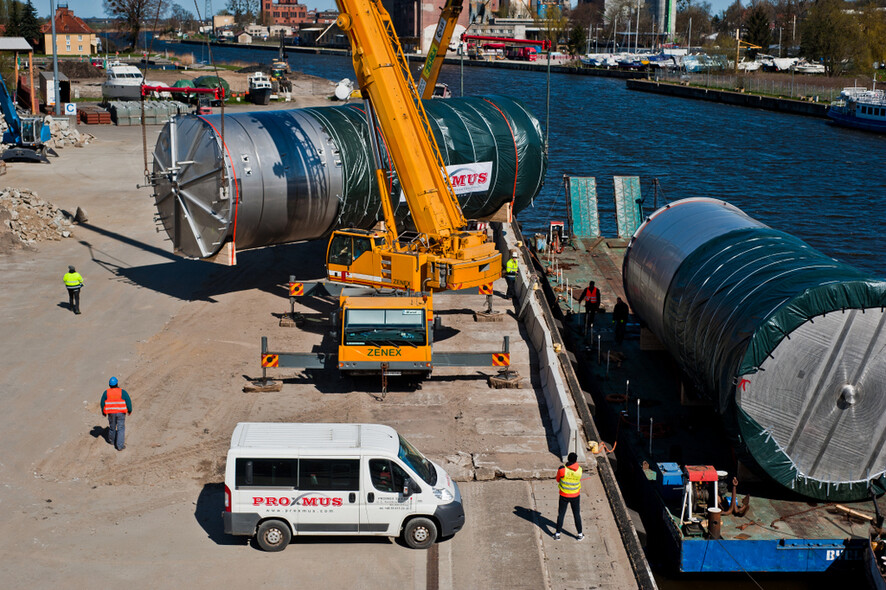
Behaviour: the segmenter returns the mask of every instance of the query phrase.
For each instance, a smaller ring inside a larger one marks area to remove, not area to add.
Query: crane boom
[[[444,62],[446,53],[454,31],[455,26],[462,11],[463,0],[448,0],[441,11],[441,16],[434,34],[418,84],[418,92],[423,100],[432,98],[439,72]]]
[[[367,111],[371,135],[378,128],[401,185],[418,237],[407,241],[398,239],[395,219],[379,158],[377,156],[376,172],[383,203],[386,234],[361,235],[358,230],[342,230],[332,235],[327,255],[327,272],[332,280],[377,286],[387,286],[419,292],[428,289],[456,289],[490,283],[501,275],[500,255],[486,237],[485,232],[467,230],[467,224],[445,170],[445,166],[389,15],[379,0],[336,0],[339,11],[338,26],[349,36],[357,81],[368,104]],[[373,152],[378,156],[379,146],[374,144]]]

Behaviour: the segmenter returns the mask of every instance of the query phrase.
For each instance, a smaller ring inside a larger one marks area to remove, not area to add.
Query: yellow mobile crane
[[[332,235],[327,256],[328,278],[334,281],[417,292],[475,287],[490,283],[501,276],[500,255],[483,231],[467,231],[467,224],[448,178],[441,155],[388,13],[378,0],[336,0],[340,13],[337,24],[349,36],[357,81],[367,104],[367,114],[386,231],[373,233],[339,230]],[[385,177],[376,128],[380,130],[400,183],[416,229],[416,235],[399,236]],[[353,237],[370,237],[358,249]]]
[[[500,352],[432,353],[433,330],[432,292],[478,287],[488,294],[492,283],[501,276],[501,256],[483,231],[470,231],[451,185],[419,95],[387,11],[378,0],[336,0],[340,14],[336,24],[349,35],[357,81],[364,97],[384,220],[383,230],[344,229],[333,232],[327,250],[327,279],[337,283],[403,291],[409,296],[341,296],[337,329],[341,331],[336,364],[340,371],[354,373],[381,373],[384,381],[386,375],[431,373],[433,366],[509,366],[508,342]],[[379,131],[400,182],[416,231],[399,233],[375,129]],[[262,367],[325,368],[331,359],[323,353],[271,353],[264,338],[262,344]],[[308,294],[302,283],[290,282],[290,295]]]

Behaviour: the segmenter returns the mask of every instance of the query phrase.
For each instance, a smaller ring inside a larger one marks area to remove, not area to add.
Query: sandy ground
[[[560,588],[571,587],[630,588],[628,563],[599,487],[586,485],[585,524],[590,542],[551,541],[557,489],[548,478],[558,466],[557,451],[529,366],[530,352],[515,321],[503,328],[512,335],[512,352],[527,381],[524,389],[503,393],[487,389],[482,374],[447,374],[420,388],[394,387],[383,402],[377,401],[378,383],[289,372],[280,394],[244,394],[245,377],[258,375],[259,338],[264,334],[290,351],[324,345],[325,332],[278,328],[278,315],[288,309],[284,281],[296,271],[302,279],[320,275],[323,244],[292,245],[240,253],[235,269],[175,257],[157,221],[149,190],[135,187],[144,182],[140,127],[93,126],[97,141],[83,148],[66,148],[50,165],[12,164],[0,184],[31,189],[66,211],[82,207],[90,220],[74,228],[74,237],[0,257],[5,293],[0,301],[1,357],[0,472],[0,579],[4,588],[48,587],[81,588],[124,582],[128,588],[247,586],[374,588]],[[235,423],[245,421],[377,421],[394,425],[437,461],[463,452],[472,458],[472,466],[516,478],[462,483],[469,519],[464,531],[428,552],[413,551],[387,538],[301,538],[280,555],[256,551],[244,538],[223,535],[221,522],[224,458]],[[103,438],[107,422],[99,412],[98,400],[111,374],[133,395],[134,412],[127,421],[126,450],[117,453]],[[456,350],[496,345],[501,335],[469,328],[471,321],[447,315],[450,337],[441,344]],[[60,277],[71,263],[85,276],[80,316],[72,315]],[[449,309],[481,309],[482,296],[448,300]],[[148,145],[153,146],[161,127],[148,127]],[[306,96],[300,102],[326,104],[324,96]]]

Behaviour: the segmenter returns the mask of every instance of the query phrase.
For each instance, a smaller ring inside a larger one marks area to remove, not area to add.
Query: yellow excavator
[[[336,328],[340,338],[336,362],[339,371],[360,374],[381,372],[382,376],[403,374],[429,374],[434,366],[509,366],[507,339],[501,351],[433,354],[433,292],[480,287],[483,293],[491,294],[491,283],[501,276],[501,256],[484,231],[470,230],[451,185],[416,86],[387,11],[378,0],[336,0],[339,11],[338,26],[350,39],[357,81],[365,102],[377,183],[381,196],[384,226],[377,230],[345,229],[333,232],[329,242],[326,261],[328,280],[340,284],[400,291],[402,295],[341,295]],[[262,344],[262,367],[324,368],[331,365],[332,356],[319,353],[283,353],[270,351],[264,338]],[[397,174],[415,231],[399,232],[380,150],[381,140]],[[309,295],[310,285],[290,282],[290,296]]]

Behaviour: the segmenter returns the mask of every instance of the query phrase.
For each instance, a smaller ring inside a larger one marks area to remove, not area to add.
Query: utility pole
[[[56,17],[54,0],[50,0],[51,10],[51,28],[52,40],[53,62],[54,88],[55,114],[57,116],[61,116],[60,91],[60,87],[58,67],[57,42],[56,33]]]
[[[735,74],[738,75],[739,70],[738,66],[740,57],[740,48],[741,44],[740,39],[740,29],[736,29],[736,39],[737,43],[736,46],[735,69]]]
[[[783,57],[782,52],[782,31],[783,27],[779,27],[779,44],[778,42],[779,48],[779,58]]]

